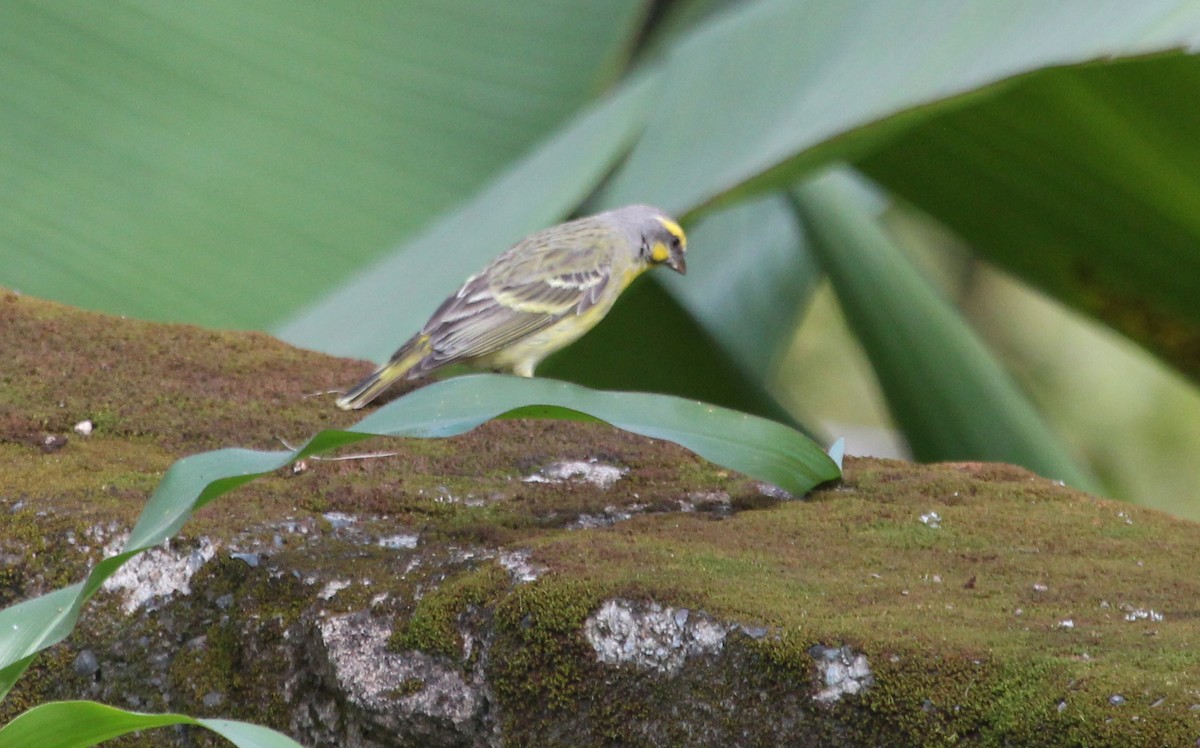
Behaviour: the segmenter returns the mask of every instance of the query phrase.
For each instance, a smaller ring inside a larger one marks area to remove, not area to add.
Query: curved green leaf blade
[[[664,60],[662,95],[646,131],[605,194],[608,204],[648,201],[678,213],[689,213],[731,194],[789,185],[804,170],[871,151],[918,121],[962,105],[973,96],[995,94],[994,84],[1046,66],[1084,63],[1099,58],[1148,54],[1200,43],[1200,6],[1189,0],[1059,0],[1053,3],[986,0],[965,3],[960,0],[845,0],[833,3],[767,0],[739,5],[719,14],[675,45]]]
[[[380,409],[353,427],[354,432],[403,436],[447,436],[465,432],[489,419],[508,414],[523,416],[521,409],[530,405],[578,411],[630,432],[677,443],[717,464],[773,484],[799,496],[815,486],[841,475],[834,463],[818,445],[791,428],[769,420],[678,397],[631,392],[605,392],[555,380],[483,374],[453,378],[417,390]],[[539,416],[554,415],[556,410],[539,410]]]
[[[1094,315],[1167,359],[1194,379],[1200,379],[1200,169],[1200,141],[1195,134],[1200,111],[1200,58],[1181,55],[1114,65],[1052,71],[1022,81],[997,96],[920,125],[858,163],[867,174],[950,227],[980,254],[1074,307]]]
[[[273,730],[248,723],[221,719],[200,719],[180,714],[148,714],[128,711],[90,701],[68,701],[43,704],[26,711],[0,729],[0,748],[38,747],[43,748],[87,748],[109,739],[141,730],[178,725],[192,725],[204,727],[222,736],[239,748],[301,748],[299,743]]]
[[[136,0],[115,4],[6,2],[0,36],[0,284],[81,306],[154,319],[182,320],[222,327],[267,327],[468,196],[621,75],[646,11],[640,0],[483,2],[410,0],[368,4],[342,0],[306,4],[217,0],[200,5]]]
[[[601,419],[620,428],[654,438],[671,440],[714,462],[800,495],[841,473],[837,466],[818,446],[799,433],[775,422],[680,398],[639,393],[601,392],[562,382],[495,375],[473,375],[431,384],[381,407],[347,431],[321,431],[296,451],[219,450],[190,456],[173,464],[151,497],[120,554],[102,560],[82,583],[0,610],[0,694],[6,693],[28,664],[27,657],[63,639],[75,625],[84,602],[129,558],[166,540],[184,524],[194,511],[226,492],[299,459],[376,436],[447,437],[465,432],[499,416]]]
[[[843,173],[833,172],[796,189],[796,206],[810,232],[813,248],[828,273],[848,321],[867,352],[893,414],[918,460],[990,460],[1020,464],[1038,473],[1093,492],[1096,483],[1076,466],[1030,403],[962,319],[905,258],[868,211],[862,209],[858,192]]]

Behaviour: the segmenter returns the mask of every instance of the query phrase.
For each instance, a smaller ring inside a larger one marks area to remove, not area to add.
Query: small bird
[[[645,205],[632,205],[550,227],[527,236],[491,262],[484,270],[468,278],[457,292],[444,301],[427,322],[380,367],[336,401],[338,407],[347,410],[362,408],[398,379],[417,379],[448,365],[463,363],[478,369],[508,371],[529,378],[543,359],[581,337],[604,317],[630,283],[648,269],[663,264],[684,275],[686,236],[680,225],[661,210]]]

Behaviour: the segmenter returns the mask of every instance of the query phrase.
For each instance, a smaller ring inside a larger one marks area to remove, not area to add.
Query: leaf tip
[[[835,462],[839,471],[843,470],[843,461],[845,449],[845,440],[844,437],[836,440],[830,448],[827,453],[831,459]]]

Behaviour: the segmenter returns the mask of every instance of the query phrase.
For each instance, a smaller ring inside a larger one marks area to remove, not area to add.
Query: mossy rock
[[[495,422],[455,439],[368,442],[393,456],[308,463],[255,482],[206,506],[162,554],[142,557],[163,569],[189,554],[209,560],[179,579],[176,591],[131,609],[124,591],[101,592],[70,639],[44,654],[0,708],[0,722],[45,699],[93,698],[123,707],[249,719],[290,733],[305,745],[374,746],[607,745],[1193,745],[1200,734],[1199,526],[1153,511],[1093,498],[1010,466],[848,459],[845,481],[796,500],[704,462],[684,450],[590,422]],[[168,464],[188,453],[225,446],[268,448],[356,420],[320,393],[348,385],[370,367],[295,349],[264,336],[120,320],[0,292],[0,345],[6,353],[0,396],[0,601],[6,605],[76,580],[120,539]],[[595,461],[624,471],[609,488],[579,480],[533,483],[522,479],[560,461]],[[219,745],[206,733],[162,731],[120,739],[115,745]],[[95,424],[90,437],[72,431],[83,419]]]

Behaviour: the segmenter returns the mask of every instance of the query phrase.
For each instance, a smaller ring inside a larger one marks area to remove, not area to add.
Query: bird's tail
[[[335,401],[338,408],[345,410],[360,409],[377,397],[392,384],[403,377],[429,353],[429,342],[427,336],[420,336],[407,344],[395,353],[389,361],[381,366]]]

